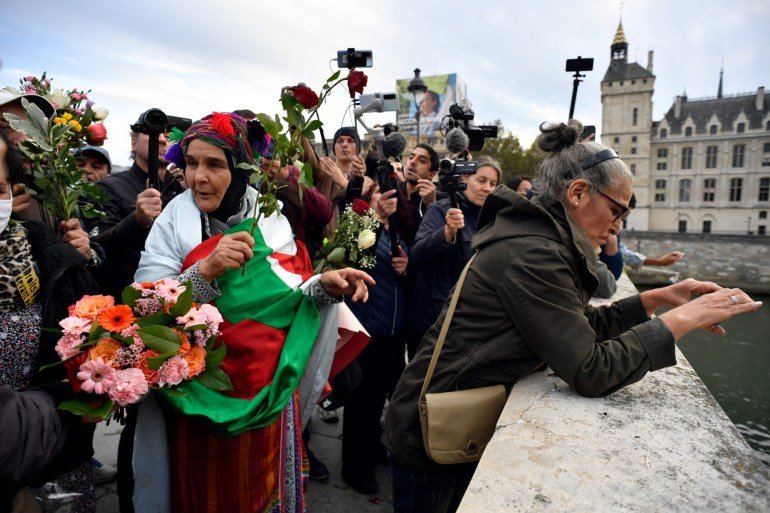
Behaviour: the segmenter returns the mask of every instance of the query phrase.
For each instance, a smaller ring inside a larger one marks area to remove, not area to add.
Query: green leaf
[[[299,102],[294,96],[287,93],[281,93],[281,101],[283,110],[287,111],[291,110],[295,108],[299,105]]]
[[[193,300],[193,291],[192,282],[189,280],[182,285],[185,287],[185,291],[178,296],[176,304],[171,309],[169,313],[175,318],[184,315],[190,311]]]
[[[134,307],[137,299],[141,298],[141,291],[135,289],[130,285],[123,289],[121,297],[122,303],[131,307]]]
[[[327,261],[331,263],[339,263],[343,261],[345,256],[345,248],[341,247],[335,247],[331,252],[327,258]]]
[[[316,119],[311,121],[307,124],[305,128],[305,132],[312,132],[319,129],[323,126],[323,124],[320,120]]]
[[[3,115],[13,130],[23,133],[29,137],[34,143],[46,151],[53,151],[53,147],[47,142],[47,133],[42,132],[29,122],[14,114],[7,113]]]
[[[103,333],[106,333],[107,331],[99,325],[97,320],[94,320],[90,329],[88,339],[90,341],[94,341],[99,339]]]
[[[110,412],[113,406],[113,402],[105,398],[98,406],[92,406],[85,402],[80,400],[71,400],[62,402],[58,407],[58,409],[69,411],[78,416],[84,416],[92,418],[104,419]]]
[[[207,366],[217,367],[221,365],[224,358],[226,354],[226,347],[224,344],[220,344],[220,345],[217,349],[208,351],[205,358]]]
[[[326,81],[328,83],[335,81],[338,79],[341,73],[341,70],[338,70],[330,76]]]
[[[300,187],[303,186],[309,188],[313,188],[313,171],[312,167],[310,163],[303,163],[298,179],[298,184]]]
[[[262,113],[255,115],[259,121],[265,129],[271,136],[276,137],[280,134],[281,130],[279,126],[269,115]]]
[[[207,366],[205,371],[195,378],[203,385],[213,390],[221,391],[232,390],[233,388],[230,379],[224,371],[216,367],[211,367]]]
[[[40,108],[36,104],[29,102],[26,98],[22,98],[22,105],[26,112],[30,123],[37,128],[40,132],[44,134],[48,132],[49,122]]]
[[[161,311],[148,315],[137,320],[136,323],[141,327],[158,325],[165,326],[169,324],[176,319],[175,317],[168,313]]]
[[[296,109],[290,109],[285,112],[287,112],[287,120],[290,125],[300,128],[304,126],[305,122],[304,118]]]
[[[179,353],[175,352],[167,352],[155,357],[149,358],[147,359],[148,367],[153,370],[157,370],[169,359]]]
[[[139,329],[137,333],[146,346],[155,351],[161,354],[178,351],[181,344],[181,338],[176,332],[165,326],[149,326]]]

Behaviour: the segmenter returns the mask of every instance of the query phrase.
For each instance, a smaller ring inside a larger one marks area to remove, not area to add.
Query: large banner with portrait
[[[466,86],[455,73],[441,75],[427,76],[422,77],[429,89],[418,106],[415,102],[414,96],[407,89],[412,78],[396,80],[396,90],[399,96],[399,109],[397,117],[397,123],[402,133],[412,135],[417,135],[417,112],[419,107],[420,115],[420,136],[433,137],[438,130],[442,119],[447,115],[452,104],[460,102],[466,98]]]

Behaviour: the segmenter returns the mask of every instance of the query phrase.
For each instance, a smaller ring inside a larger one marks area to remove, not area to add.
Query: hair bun
[[[580,136],[583,132],[583,125],[578,120],[572,119],[568,124],[560,123],[543,123],[539,126],[541,133],[536,140],[539,148],[546,152],[558,152],[578,142]]]

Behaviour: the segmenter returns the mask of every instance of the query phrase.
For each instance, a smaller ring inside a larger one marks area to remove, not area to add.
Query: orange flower
[[[105,329],[112,332],[120,332],[125,329],[130,327],[134,323],[135,319],[132,311],[130,307],[126,305],[116,305],[118,306],[113,306],[99,313],[97,318],[100,326]]]
[[[86,318],[92,321],[103,311],[108,308],[114,306],[114,299],[112,296],[96,295],[86,295],[68,309],[71,316]]]
[[[140,285],[142,289],[155,289],[155,284],[152,282],[141,282]]]
[[[155,384],[158,380],[157,371],[150,368],[148,364],[147,359],[159,356],[159,353],[151,350],[147,350],[141,354],[140,358],[136,365],[136,368],[140,369],[143,373],[149,385]]]
[[[111,362],[112,366],[116,366],[114,361],[118,350],[122,347],[120,343],[111,338],[105,338],[100,339],[95,346],[90,349],[88,353],[88,360],[94,360],[97,358],[101,357],[104,362]]]
[[[191,345],[187,336],[184,332],[176,328],[172,328],[173,331],[177,333],[180,337],[181,341],[180,348],[178,352],[182,353],[190,350]]]
[[[187,361],[189,368],[189,378],[196,376],[204,371],[206,366],[205,362],[206,352],[202,347],[195,345],[188,351],[182,354],[182,358]]]

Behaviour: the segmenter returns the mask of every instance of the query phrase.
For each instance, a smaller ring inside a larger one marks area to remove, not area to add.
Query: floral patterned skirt
[[[277,420],[265,428],[245,432],[235,437],[217,437],[192,418],[181,416],[169,422],[171,461],[171,489],[172,511],[181,513],[216,512],[305,512],[305,481],[307,477],[307,461],[302,441],[299,417],[298,396],[297,392]]]

